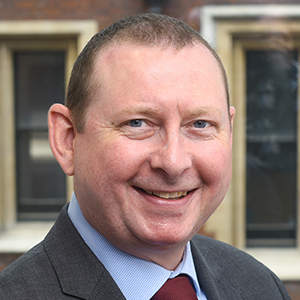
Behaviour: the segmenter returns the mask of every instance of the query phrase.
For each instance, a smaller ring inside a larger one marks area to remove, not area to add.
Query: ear
[[[236,111],[234,107],[232,106],[230,106],[230,120],[231,126],[233,129],[233,124],[234,118]]]
[[[73,157],[74,159],[73,143],[75,136],[75,128],[74,128],[69,109],[65,106],[61,104],[55,104],[49,109],[48,116],[49,138],[50,146],[55,157],[59,163],[61,167],[66,174],[70,176],[74,175],[74,164]]]
[[[230,132],[231,136],[230,137],[231,141],[231,145],[232,145],[232,141],[233,129],[233,124],[234,118],[236,111],[234,107],[232,106],[230,106],[230,119],[231,133]]]

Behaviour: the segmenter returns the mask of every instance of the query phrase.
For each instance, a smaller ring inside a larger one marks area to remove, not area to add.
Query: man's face
[[[182,252],[186,243],[199,229],[216,209],[224,197],[231,179],[231,132],[225,90],[219,67],[213,56],[204,46],[186,47],[178,51],[170,48],[162,50],[158,47],[147,47],[125,44],[108,48],[96,58],[93,81],[101,83],[99,91],[87,111],[84,134],[76,134],[74,142],[74,181],[75,191],[83,212],[88,221],[111,242],[125,251],[149,260],[154,260],[150,255],[171,249]]]

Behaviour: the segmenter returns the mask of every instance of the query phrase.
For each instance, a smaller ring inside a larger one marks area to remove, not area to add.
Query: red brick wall
[[[21,254],[2,253],[1,255],[0,253],[0,272],[6,267],[19,257]]]
[[[289,293],[289,296],[290,294],[292,300],[300,300],[300,283],[298,282],[290,281],[292,282],[285,282],[285,285]]]
[[[0,20],[43,20],[47,19],[54,20],[80,20],[93,19],[98,21],[100,28],[105,27],[117,20],[126,16],[147,11],[147,8],[144,2],[140,0],[132,0],[128,1],[112,0],[101,1],[97,0],[63,0],[65,1],[57,0],[4,0],[1,1],[0,14]]]
[[[78,20],[93,19],[99,22],[99,28],[102,28],[121,18],[135,14],[147,12],[148,6],[146,0],[110,0],[103,1],[95,0],[42,0],[2,0],[0,3],[0,20]],[[222,0],[166,0],[163,10],[163,13],[176,17],[185,21],[197,30],[199,26],[198,10],[200,6],[210,4],[260,4],[264,3],[283,4],[300,4],[300,0]]]

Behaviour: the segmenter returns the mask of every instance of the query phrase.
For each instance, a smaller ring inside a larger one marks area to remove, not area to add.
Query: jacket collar
[[[97,258],[85,243],[75,228],[68,216],[67,211],[68,204],[62,210],[55,224],[45,239],[44,244],[45,250],[54,268],[61,286],[63,293],[83,299],[92,299],[105,300],[109,299],[116,300],[125,300],[125,298],[108,272]]]
[[[220,245],[216,245],[216,241],[212,240],[200,235],[196,235],[191,241],[191,246],[195,267],[197,274],[199,284],[200,282],[200,287],[204,292],[207,298],[207,299],[222,300],[230,299],[231,300],[240,300],[244,298],[239,291],[234,288],[235,284],[231,282],[231,278],[228,278],[228,274],[225,274],[224,269],[224,258],[221,251],[218,251]],[[229,266],[225,267],[225,269],[231,267]]]

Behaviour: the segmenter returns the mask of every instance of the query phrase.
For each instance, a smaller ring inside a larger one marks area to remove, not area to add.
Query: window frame
[[[88,21],[0,21],[0,134],[0,252],[21,253],[26,251],[43,238],[49,229],[53,222],[17,222],[16,189],[16,178],[15,169],[16,165],[15,156],[14,91],[13,82],[13,52],[27,50],[60,50],[65,51],[66,55],[65,66],[65,82],[67,82],[74,62],[78,54],[88,41],[98,30],[98,23],[93,20]],[[72,177],[67,177],[67,192],[66,199],[70,199],[73,188],[72,183]]]
[[[245,48],[258,47],[258,44],[251,41],[251,36],[256,34],[283,33],[289,32],[295,37],[300,37],[300,5],[245,5],[241,6],[230,5],[226,6],[208,6],[201,8],[202,34],[213,46],[222,60],[227,72],[232,104],[238,110],[234,120],[233,149],[233,160],[232,183],[224,201],[208,222],[206,228],[214,233],[217,239],[222,240],[246,251],[267,265],[283,280],[300,280],[299,266],[300,262],[300,221],[298,216],[297,237],[297,248],[247,248],[245,243],[246,233],[245,195],[246,189],[246,166],[245,162],[246,148],[246,95]],[[298,174],[300,174],[299,154],[299,129],[298,132]],[[299,190],[298,193],[298,208],[297,215],[300,216]],[[298,114],[298,127],[300,130],[299,116]],[[299,175],[298,177],[298,187],[300,186]],[[297,41],[297,49],[300,49]],[[259,18],[264,21],[258,22]]]

